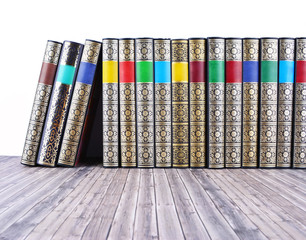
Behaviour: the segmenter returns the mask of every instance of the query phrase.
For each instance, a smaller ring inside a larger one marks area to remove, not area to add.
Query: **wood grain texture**
[[[12,157],[0,156],[0,240],[23,239],[129,239],[159,239],[163,240],[200,239],[306,239],[306,187],[305,170],[279,169],[222,169],[218,170],[208,169],[106,169],[99,165],[84,165],[74,168],[56,168],[28,167],[20,164],[20,157]]]

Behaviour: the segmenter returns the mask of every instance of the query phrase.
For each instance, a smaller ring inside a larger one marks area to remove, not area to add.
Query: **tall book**
[[[226,95],[225,114],[225,167],[241,167],[242,143],[242,39],[234,38],[228,38],[225,40],[226,58],[226,87],[225,93]]]
[[[295,47],[295,40],[292,38],[280,38],[279,41],[279,67],[278,90],[278,125],[277,129],[278,133],[277,138],[277,158],[276,167],[291,167],[292,130],[293,110],[293,104],[294,82],[294,74],[295,69],[294,65]]]
[[[137,123],[137,159],[138,167],[154,167],[154,161],[155,157],[154,152],[154,83],[153,60],[153,39],[149,38],[137,38],[136,41],[136,93]]]
[[[205,95],[205,82],[206,78],[205,74],[206,54],[206,39],[202,38],[190,38],[189,41],[189,90],[190,104],[189,103],[190,120],[190,167],[205,167]]]
[[[86,40],[85,43],[75,85],[72,96],[71,104],[69,110],[67,121],[65,128],[61,145],[60,150],[58,161],[58,165],[70,167],[74,166],[76,162],[76,158],[79,150],[79,145],[81,137],[83,132],[85,120],[88,110],[88,106],[90,98],[91,98],[93,81],[95,77],[96,69],[101,47],[101,43],[91,40]]]
[[[135,73],[135,39],[119,39],[119,67],[120,97],[120,124],[121,134],[120,138],[121,148],[121,167],[136,167],[137,163],[136,158],[136,114]]]
[[[171,167],[172,153],[172,149],[171,144],[172,140],[171,119],[172,119],[171,98],[171,55],[171,39],[154,39],[154,73],[155,79],[154,83],[155,87],[155,147],[156,167]]]
[[[171,41],[172,53],[172,133],[173,133],[172,137],[173,163],[173,167],[189,167],[189,93],[188,86],[189,82],[188,69],[188,39],[175,39]]]
[[[295,108],[294,121],[294,138],[293,145],[294,143],[293,152],[293,168],[306,168],[306,160],[305,162],[306,156],[306,38],[296,38],[296,60],[295,83],[295,105],[294,110]]]
[[[46,115],[48,107],[52,89],[57,67],[61,49],[63,44],[58,42],[48,40],[45,51],[42,65],[39,79],[36,91],[30,119],[23,151],[21,159],[21,163],[27,165],[31,166],[35,166],[41,138]]]
[[[224,140],[225,142],[225,126],[225,116],[224,118],[225,107],[225,41],[223,38],[213,37],[215,38],[208,38],[208,73],[207,90],[207,103],[206,108],[207,116],[206,120],[207,126],[207,136],[208,142],[206,145],[207,149],[206,150],[208,162],[207,166],[210,168],[223,168],[225,159],[224,151],[225,145]]]
[[[271,168],[276,166],[276,155],[277,121],[277,110],[278,88],[278,38],[261,38],[261,65],[260,78],[261,82],[260,89],[260,126],[259,167]]]
[[[102,106],[103,118],[102,122],[103,128],[103,167],[119,167],[119,155],[120,151],[119,146],[119,97],[119,87],[118,64],[118,39],[108,38],[102,40],[103,44],[102,49],[103,49],[102,60],[102,92],[103,90],[102,99]]]
[[[56,76],[55,83],[52,93],[45,124],[42,136],[41,144],[38,155],[37,163],[44,166],[55,167],[57,163],[57,159],[59,154],[59,148],[62,140],[64,128],[66,121],[74,84],[78,70],[79,63],[83,48],[82,44],[69,41],[65,41],[62,48],[62,51]]]
[[[242,163],[242,167],[257,167],[258,149],[258,122],[259,90],[259,39],[253,38],[247,38],[243,40],[243,126]]]

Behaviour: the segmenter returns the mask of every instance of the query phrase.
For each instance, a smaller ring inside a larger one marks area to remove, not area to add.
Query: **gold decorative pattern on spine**
[[[72,65],[70,66],[76,67],[78,63],[79,56],[81,53],[81,49],[82,45],[77,43],[71,42],[64,42],[64,44],[62,48],[62,51],[60,63],[62,65]]]
[[[188,40],[172,40],[172,62],[188,62]]]
[[[261,60],[264,61],[278,61],[278,39],[261,39]]]
[[[217,39],[209,39],[208,43],[209,45],[209,53],[208,51],[209,56],[209,60],[223,61],[225,60],[225,56],[224,52],[225,46],[224,48],[225,44],[224,39],[219,39],[215,38]]]
[[[136,61],[153,61],[153,39],[136,39]]]
[[[48,63],[54,64],[57,65],[59,60],[60,54],[61,49],[62,45],[63,44],[51,41],[48,41],[47,44],[44,56],[43,62]]]
[[[103,39],[103,43],[102,50],[103,48],[103,53],[102,58],[103,56],[103,61],[118,61],[118,40],[116,39]]]
[[[226,60],[229,61],[242,61],[242,40],[240,39],[226,39]]]
[[[296,60],[299,61],[306,61],[306,38],[300,38],[302,39],[297,39],[296,42]]]
[[[32,109],[30,120],[28,127],[24,148],[23,153],[21,159],[21,163],[28,165],[32,165],[32,166],[36,165],[36,160],[39,148],[40,141],[42,134],[43,126],[47,112],[48,105],[51,94],[52,86],[40,83],[38,83],[35,96],[34,103]]]
[[[294,61],[295,49],[295,43],[294,39],[280,39],[279,42],[279,60],[288,61]]]
[[[205,50],[206,40],[204,39],[189,39],[189,55],[190,61],[205,61],[206,49]]]
[[[81,63],[82,62],[86,62],[94,64],[97,64],[98,59],[100,50],[101,48],[101,43],[97,42],[89,41],[91,40],[86,40],[84,48],[82,55]]]
[[[135,59],[135,55],[134,51],[135,45],[135,40],[133,39],[120,39],[119,42],[119,60],[120,62],[129,61],[134,61]]]
[[[155,61],[170,61],[170,41],[171,43],[170,39],[155,39],[154,42],[154,49]]]
[[[244,39],[243,42],[243,60],[246,61],[259,61],[259,39]]]

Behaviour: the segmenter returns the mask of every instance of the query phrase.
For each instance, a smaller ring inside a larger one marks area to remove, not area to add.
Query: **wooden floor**
[[[27,167],[19,164],[20,157],[0,157],[0,239],[131,239],[164,239],[168,240],[195,239],[306,239],[306,170],[278,169],[267,170],[257,169],[224,169],[218,170],[198,169],[105,169],[100,165],[71,168],[57,168]]]

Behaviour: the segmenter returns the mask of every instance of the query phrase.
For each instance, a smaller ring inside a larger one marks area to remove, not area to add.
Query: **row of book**
[[[74,166],[81,155],[82,146],[87,144],[86,132],[99,130],[92,127],[91,115],[98,100],[102,105],[102,135],[102,144],[96,144],[96,148],[102,148],[101,160],[105,167],[206,167],[212,168],[235,167],[283,167],[306,168],[306,38],[213,38],[172,39],[132,38],[119,39],[107,38],[101,42],[86,40],[84,45],[68,41],[61,43],[48,40],[22,156],[21,163],[32,166],[36,164],[46,166]],[[100,102],[98,95],[102,94]]]

